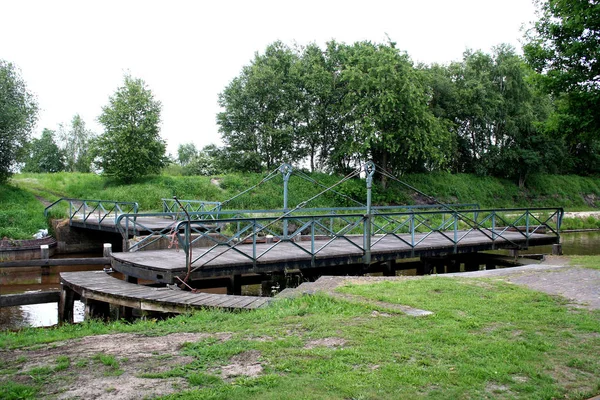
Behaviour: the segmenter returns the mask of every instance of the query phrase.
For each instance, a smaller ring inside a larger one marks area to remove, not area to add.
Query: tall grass
[[[22,194],[32,201],[32,193],[50,201],[63,197],[138,202],[142,211],[161,211],[161,199],[176,196],[181,199],[215,201],[225,201],[253,186],[258,187],[226,204],[226,209],[275,209],[283,207],[283,180],[280,175],[267,182],[263,182],[264,174],[250,173],[234,173],[209,177],[203,176],[179,176],[163,175],[146,177],[127,185],[93,174],[69,173],[51,174],[16,174],[11,183],[26,192]],[[559,206],[572,210],[588,210],[600,205],[600,178],[552,175],[545,175],[530,177],[527,188],[520,188],[510,181],[489,177],[438,172],[426,174],[414,174],[401,177],[403,181],[443,203],[478,203],[484,208],[529,207]],[[307,203],[305,207],[334,207],[355,206],[366,201],[366,187],[364,179],[355,178],[336,186],[335,190],[349,197],[340,196],[331,190]],[[431,201],[398,182],[389,179],[385,189],[377,179],[373,188],[373,202],[378,205],[417,204]],[[13,229],[3,234],[13,238],[31,235],[43,225],[39,206],[20,213],[10,212],[12,222],[0,219],[0,228]],[[293,175],[289,183],[289,206],[294,207],[302,202],[314,197],[323,191],[323,187]],[[326,187],[334,186],[343,177],[314,172],[311,177]],[[23,201],[15,198],[3,200],[21,211]],[[14,231],[16,225],[21,228],[20,232]],[[13,195],[17,189],[11,186]]]
[[[41,229],[46,228],[47,224],[43,214],[44,207],[42,203],[36,199],[32,193],[10,185],[0,185],[0,239],[6,237],[12,239],[32,239],[32,234]]]

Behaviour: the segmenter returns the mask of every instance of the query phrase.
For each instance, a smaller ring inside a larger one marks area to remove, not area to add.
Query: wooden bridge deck
[[[274,300],[272,298],[251,296],[241,296],[192,292],[144,286],[127,282],[113,277],[102,271],[86,271],[84,272],[64,272],[60,274],[61,282],[63,289],[68,288],[83,298],[147,311],[153,311],[179,313],[187,312],[191,309],[204,308],[245,309],[254,309],[262,307]]]
[[[313,261],[310,241],[267,243],[256,244],[256,255],[260,256],[254,264],[252,258],[253,248],[252,244],[241,244],[236,246],[237,250],[228,250],[228,246],[220,246],[213,249],[193,248],[193,258],[202,257],[191,268],[200,267],[191,274],[190,279],[197,280],[221,276],[257,273],[265,273],[295,269],[323,267],[334,267],[344,274],[344,265],[363,264],[362,236],[336,239],[317,253]],[[434,232],[413,248],[408,244],[392,236],[387,236],[371,247],[371,262],[380,262],[421,256],[430,257],[441,256],[456,253],[466,253],[505,248],[512,248],[516,245],[533,246],[554,244],[559,242],[558,236],[538,233],[531,234],[528,241],[521,232],[506,231],[494,241],[479,231],[458,231],[458,237],[462,238],[456,245],[450,240],[439,232]],[[176,276],[182,276],[186,274],[185,254],[182,250],[154,250],[130,252],[113,253],[112,268],[130,276],[162,282],[173,283]],[[326,240],[315,240],[315,250],[326,244]],[[411,235],[397,235],[407,242],[411,242]],[[424,235],[415,235],[415,242],[419,242]],[[380,237],[374,236],[371,243],[375,243]],[[454,233],[445,233],[451,237]]]

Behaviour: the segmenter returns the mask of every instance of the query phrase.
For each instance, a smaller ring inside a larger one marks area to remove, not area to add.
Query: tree
[[[26,160],[23,170],[25,172],[42,173],[53,173],[63,171],[65,167],[64,162],[64,154],[59,148],[54,139],[55,133],[54,131],[48,129],[44,129],[41,138],[32,140],[28,147],[29,151],[29,155]]]
[[[257,53],[251,65],[244,67],[240,76],[235,78],[219,96],[219,105],[225,110],[217,115],[217,120],[223,140],[231,153],[250,159],[257,159],[254,152],[269,170],[282,162],[292,162],[299,161],[303,155],[299,148],[298,142],[300,139],[298,121],[296,115],[300,98],[297,67],[298,57],[289,47],[280,42],[275,42],[267,47],[263,56]]]
[[[65,158],[65,169],[70,172],[90,172],[91,162],[92,162],[90,148],[94,136],[92,132],[86,128],[84,120],[77,114],[72,118],[70,130],[66,130],[62,124],[59,126],[58,135],[58,139],[64,152]]]
[[[24,148],[35,125],[38,113],[38,108],[34,97],[28,90],[16,67],[11,63],[0,59],[0,183],[4,182],[10,177],[12,169],[23,154]]]
[[[347,85],[348,94],[344,97],[344,101],[351,113],[354,130],[352,141],[352,150],[364,159],[371,159],[383,168],[399,174],[420,169],[432,170],[443,166],[448,158],[450,136],[442,127],[429,108],[428,102],[430,97],[422,75],[413,66],[408,56],[396,49],[394,43],[376,45],[369,42],[361,42],[345,48],[344,64],[341,73],[341,78]]]
[[[522,185],[531,173],[544,171],[547,167],[550,171],[557,160],[545,155],[551,148],[553,154],[558,154],[561,143],[548,134],[545,122],[552,111],[551,98],[537,89],[534,83],[536,75],[510,45],[501,45],[494,48],[492,54],[469,51],[465,52],[462,62],[455,62],[446,67],[434,66],[427,69],[428,79],[433,89],[432,107],[436,115],[455,136],[455,151],[452,168],[458,172],[473,172],[484,175],[489,174],[515,179]]]
[[[600,160],[596,152],[600,147],[600,115],[597,111],[600,107],[600,5],[599,1],[579,0],[539,0],[539,19],[526,35],[524,49],[525,56],[532,67],[541,74],[540,80],[545,89],[557,99],[559,115],[554,120],[557,124],[557,132],[562,134],[572,154],[579,160],[576,166],[577,172],[600,172]]]
[[[143,80],[126,75],[124,79],[124,85],[118,88],[114,95],[110,97],[109,102],[98,119],[105,129],[104,134],[100,136],[96,142],[95,151],[99,166],[105,174],[127,183],[145,175],[158,173],[167,163],[166,146],[159,133],[161,103],[155,99]]]
[[[181,166],[185,166],[189,164],[192,160],[198,156],[198,151],[193,143],[187,143],[183,144],[180,144],[177,151],[178,156],[177,160]]]

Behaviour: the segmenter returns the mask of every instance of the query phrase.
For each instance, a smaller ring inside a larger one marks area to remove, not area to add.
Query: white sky
[[[0,20],[0,58],[17,64],[29,88],[37,97],[41,110],[36,131],[38,136],[43,128],[56,129],[60,122],[68,124],[77,112],[95,133],[103,132],[97,118],[108,99],[122,83],[124,72],[143,79],[163,106],[161,134],[168,144],[168,152],[175,155],[179,144],[193,142],[200,148],[210,143],[221,144],[216,121],[218,95],[252,58],[255,52],[263,52],[268,44],[278,40],[290,45],[315,42],[322,46],[331,39],[350,44],[362,40],[385,42],[387,35],[416,62],[445,63],[460,59],[466,48],[490,51],[491,47],[503,43],[513,44],[520,52],[521,26],[535,20],[533,0],[372,0],[368,1],[308,0],[299,2],[258,0],[209,2],[195,1],[118,1],[4,0]]]

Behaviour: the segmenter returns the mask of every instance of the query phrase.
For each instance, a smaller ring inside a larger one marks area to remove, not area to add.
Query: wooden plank
[[[205,296],[194,301],[189,304],[195,307],[204,307],[207,302],[212,299],[216,298],[218,296],[222,296],[218,294],[207,293],[203,293]]]
[[[274,299],[265,297],[263,298],[259,298],[254,301],[251,303],[246,305],[244,308],[248,309],[252,309],[259,308],[273,301],[273,300]]]
[[[60,290],[50,291],[34,292],[14,294],[5,294],[0,296],[0,307],[8,307],[25,305],[38,304],[58,302],[60,298]]]

